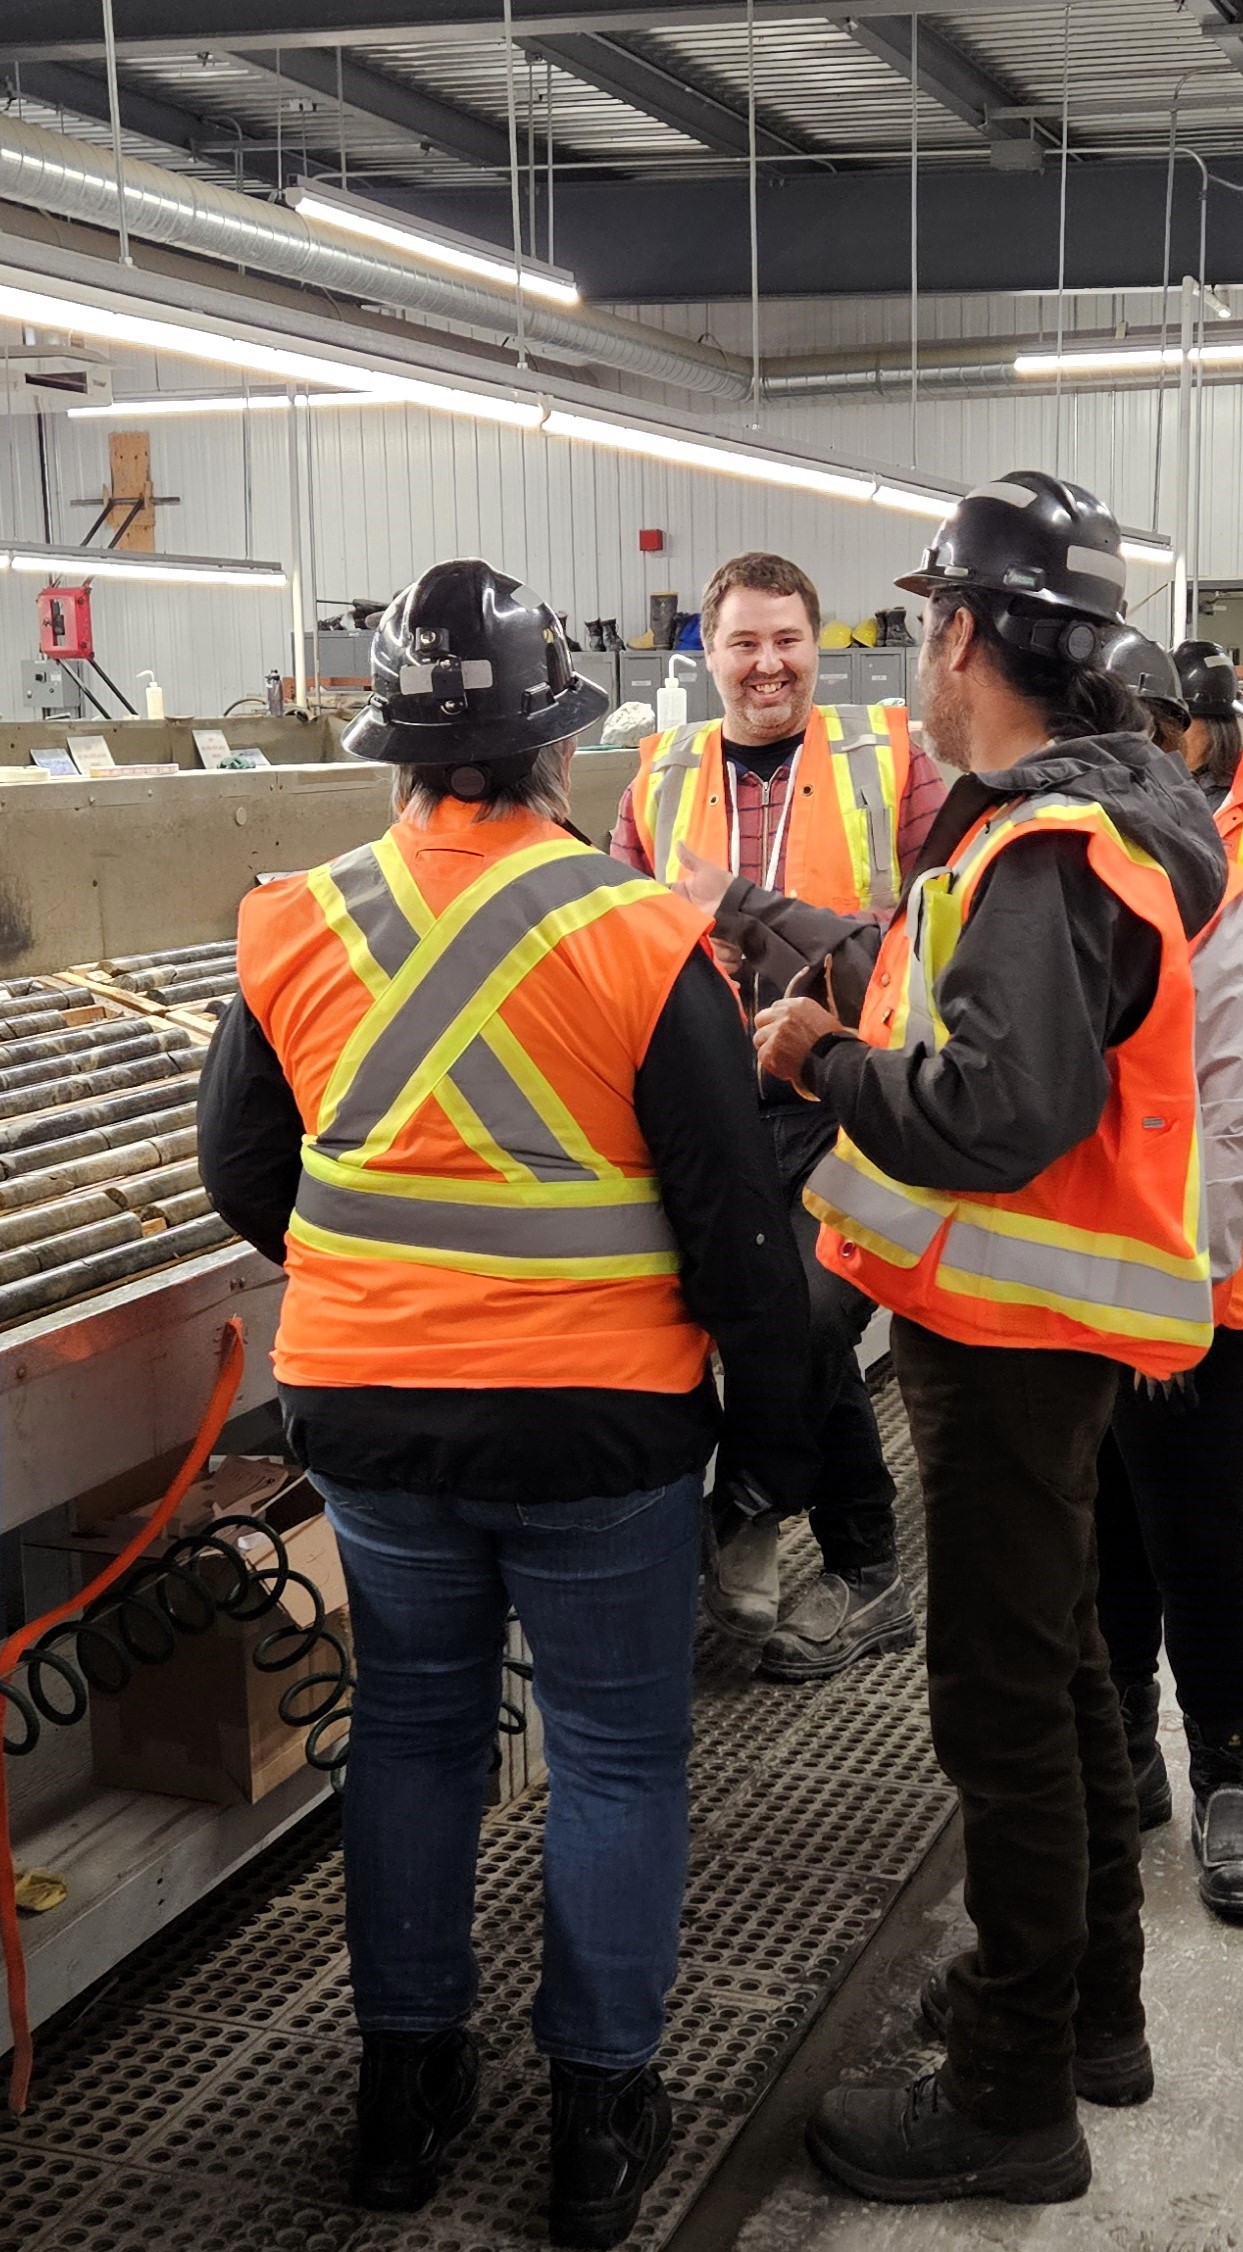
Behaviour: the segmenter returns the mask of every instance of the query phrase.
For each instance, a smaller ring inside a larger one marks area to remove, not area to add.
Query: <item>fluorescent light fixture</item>
[[[16,571],[37,574],[71,574],[75,580],[106,578],[150,580],[180,584],[282,588],[288,583],[284,568],[275,563],[101,550],[43,545],[36,543],[14,543],[3,558]]]
[[[70,419],[100,419],[123,420],[262,412],[288,412],[291,405],[289,393],[235,393],[204,395],[189,393],[115,399],[108,405],[71,408],[66,411]],[[409,402],[393,400],[386,392],[325,392],[296,396],[293,403],[300,411],[305,405],[311,408],[387,406]]]
[[[961,496],[957,494],[938,494],[929,490],[891,483],[881,483],[872,497],[877,504],[895,510],[940,521],[950,514]]]
[[[877,480],[860,472],[821,467],[795,458],[724,446],[645,427],[583,416],[554,408],[547,414],[543,426],[548,435],[581,440],[678,466],[703,469],[832,497],[870,500]]]
[[[165,351],[294,383],[310,383],[332,390],[365,394],[372,401],[411,404],[527,428],[537,427],[543,415],[540,405],[483,392],[466,391],[356,362],[331,360],[293,347],[269,345],[162,315],[132,313],[98,306],[68,293],[58,295],[0,283],[0,316],[39,328],[60,330],[158,352]]]
[[[1127,560],[1154,566],[1170,566],[1175,560],[1173,548],[1168,539],[1156,534],[1150,539],[1137,535],[1122,536],[1120,547],[1121,554]]]
[[[1111,347],[1080,351],[1074,350],[1019,353],[1013,363],[1015,374],[1028,377],[1045,377],[1058,375],[1160,372],[1181,367],[1183,356],[1180,345],[1163,347]],[[1222,342],[1193,347],[1188,357],[1193,365],[1229,365],[1243,362],[1243,343]]]
[[[575,306],[581,299],[573,276],[564,270],[523,258],[520,276],[513,258],[491,246],[419,218],[408,217],[387,207],[317,183],[300,182],[287,193],[286,202],[308,221],[337,228],[365,241],[379,243],[417,259],[509,289],[518,289],[563,306]]]

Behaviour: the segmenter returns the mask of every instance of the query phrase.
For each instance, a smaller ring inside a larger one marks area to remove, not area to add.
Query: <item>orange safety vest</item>
[[[896,848],[900,811],[910,775],[909,715],[902,705],[814,707],[789,787],[794,792],[786,854],[785,891],[808,904],[846,913],[894,907],[903,881]],[[720,722],[668,730],[640,743],[640,769],[632,788],[633,817],[650,866],[661,881],[672,885],[684,874],[675,849],[680,841],[721,867],[731,864],[727,791]]]
[[[1110,1092],[1098,1127],[1019,1192],[954,1196],[916,1188],[887,1176],[844,1132],[810,1178],[803,1201],[823,1221],[817,1256],[886,1307],[958,1342],[978,1345],[1090,1350],[1162,1379],[1197,1363],[1212,1340],[1212,1300],[1202,1185],[1194,1050],[1195,1002],[1188,947],[1168,876],[1156,861],[1123,836],[1102,807],[1052,793],[1009,803],[973,826],[946,867],[919,876],[883,943],[866,997],[859,1031],[875,1047],[936,1049],[949,1038],[937,1005],[937,985],[967,923],[978,883],[1001,851],[1033,833],[1086,835],[1091,864],[1104,883],[1161,935],[1162,961],[1157,995],[1141,1027],[1109,1053]]]
[[[481,822],[451,800],[423,828],[401,820],[379,842],[251,893],[239,914],[239,976],[242,992],[279,1058],[304,1122],[303,1169],[287,1240],[287,1281],[273,1363],[280,1381],[301,1386],[583,1387],[685,1393],[702,1381],[710,1345],[682,1299],[678,1254],[633,1102],[635,1075],[670,989],[711,919],[550,823],[525,814]]]
[[[1228,872],[1226,892],[1216,914],[1197,936],[1191,947],[1193,956],[1198,955],[1211,939],[1227,913],[1236,914],[1243,913],[1243,858],[1232,860]],[[1243,1267],[1234,1274],[1225,1278],[1214,1287],[1214,1316],[1216,1325],[1243,1330]],[[1216,817],[1219,821],[1227,808],[1223,806]],[[1211,1058],[1201,1058],[1201,1062],[1210,1062]]]
[[[1213,817],[1224,842],[1229,859],[1232,863],[1243,863],[1243,755],[1237,764],[1229,795]]]

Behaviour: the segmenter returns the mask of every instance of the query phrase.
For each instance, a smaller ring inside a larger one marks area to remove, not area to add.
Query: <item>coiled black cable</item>
[[[341,1789],[349,1746],[348,1721],[356,1681],[346,1641],[329,1625],[322,1595],[315,1582],[292,1566],[283,1536],[260,1518],[239,1514],[216,1519],[208,1529],[176,1539],[159,1559],[144,1559],[77,1618],[59,1623],[38,1639],[24,1656],[25,1681],[0,1680],[0,1699],[23,1725],[20,1737],[3,1736],[3,1751],[13,1758],[27,1756],[37,1747],[44,1725],[71,1727],[86,1717],[90,1695],[121,1695],[139,1665],[158,1665],[173,1657],[179,1638],[208,1632],[220,1618],[249,1625],[273,1612],[291,1587],[299,1589],[311,1603],[311,1618],[305,1626],[288,1619],[264,1634],[250,1654],[260,1672],[275,1674],[294,1669],[318,1653],[318,1667],[288,1685],[278,1701],[279,1716],[287,1725],[307,1728],[306,1760]],[[510,1698],[501,1698],[498,1734],[524,1733],[526,1716]],[[268,1544],[272,1561],[257,1567],[224,1534]],[[525,1660],[505,1659],[506,1671],[527,1682],[533,1670]]]

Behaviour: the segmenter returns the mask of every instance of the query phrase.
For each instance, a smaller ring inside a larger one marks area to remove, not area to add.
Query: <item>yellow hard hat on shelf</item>
[[[856,623],[852,630],[852,639],[855,645],[874,648],[878,645],[880,630],[877,616],[873,615]]]
[[[832,651],[846,649],[851,645],[851,628],[840,621],[834,620],[825,623],[821,628],[820,639],[821,650]]]

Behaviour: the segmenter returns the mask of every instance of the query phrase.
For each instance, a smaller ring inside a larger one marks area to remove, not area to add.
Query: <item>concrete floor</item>
[[[1190,1799],[1181,1724],[1168,1695],[1161,1730],[1175,1792],[1174,1822],[1145,1840],[1148,1952],[1146,1995],[1158,2085],[1147,2107],[1121,2112],[1081,2105],[1095,2174],[1088,2195],[1072,2204],[1036,2209],[980,2200],[939,2207],[889,2207],[860,2200],[831,2186],[802,2153],[797,2138],[799,2099],[838,2079],[905,2079],[938,2059],[911,2006],[927,1966],[965,1941],[957,1847],[935,1856],[928,1877],[892,1914],[884,1934],[770,2100],[786,2112],[765,2175],[761,2122],[751,2143],[749,2219],[715,2234],[715,2245],[745,2252],[1018,2252],[1231,2252],[1243,2243],[1243,1932],[1223,1926],[1199,1904],[1189,1834]],[[764,2179],[773,2184],[757,2204],[755,2191]]]

